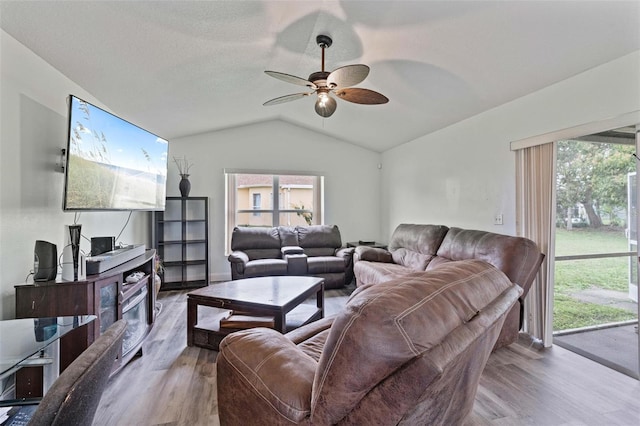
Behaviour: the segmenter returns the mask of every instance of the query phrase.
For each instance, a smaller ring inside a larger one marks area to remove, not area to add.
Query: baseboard
[[[209,282],[216,282],[231,281],[231,276],[230,272],[228,273],[211,273],[209,277]]]

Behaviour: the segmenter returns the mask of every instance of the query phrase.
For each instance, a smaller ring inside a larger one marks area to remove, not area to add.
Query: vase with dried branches
[[[177,166],[181,179],[179,185],[179,189],[182,197],[188,197],[190,192],[191,186],[189,179],[189,172],[193,164],[188,162],[187,158],[185,155],[183,158],[179,158],[173,157],[174,162]]]

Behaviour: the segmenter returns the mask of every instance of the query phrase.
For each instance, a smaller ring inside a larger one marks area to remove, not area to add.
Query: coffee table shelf
[[[212,308],[204,315],[200,315],[197,324],[193,329],[193,345],[210,349],[217,350],[222,339],[233,332],[239,331],[241,329],[225,328],[220,328],[220,320],[228,315],[230,311],[221,309]],[[302,304],[295,308],[286,315],[286,332],[288,332],[302,326],[322,318],[323,314],[322,310],[313,305],[307,304]]]

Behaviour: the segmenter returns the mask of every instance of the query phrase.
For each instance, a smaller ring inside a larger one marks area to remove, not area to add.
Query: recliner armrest
[[[336,248],[335,256],[345,258],[352,258],[355,248],[353,247],[342,247],[337,249]]]
[[[328,329],[332,326],[334,320],[337,314],[336,314],[314,321],[301,327],[295,329],[285,334],[285,336],[297,345],[307,340]]]
[[[288,254],[283,256],[287,263],[287,275],[307,275],[308,271],[307,256],[306,254]]]
[[[245,264],[249,262],[249,258],[247,254],[241,251],[233,251],[228,257],[229,262],[234,263],[238,263]]]
[[[262,424],[281,424],[284,418],[293,424],[298,423],[310,415],[312,389],[317,363],[300,349],[287,337],[272,329],[262,328],[255,328],[230,334],[220,343],[220,350],[217,360],[217,374],[218,386],[225,391],[219,393],[219,413],[222,424],[255,424],[259,417]]]
[[[354,257],[354,261],[358,261],[358,260],[378,262],[389,263],[393,263],[393,259],[391,253],[387,250],[381,248],[366,246],[359,246],[355,248]]]
[[[247,254],[241,251],[234,251],[228,256],[228,260],[230,263],[232,274],[232,279],[236,279],[237,276],[244,274],[246,265],[249,261],[249,258]]]
[[[298,246],[285,246],[281,247],[281,253],[284,259],[286,255],[303,254],[304,254],[304,251],[302,247]]]

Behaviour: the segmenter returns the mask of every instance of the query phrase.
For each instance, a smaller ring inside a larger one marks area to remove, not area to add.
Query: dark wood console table
[[[75,330],[60,339],[60,371],[62,371],[103,332],[116,321],[123,318],[128,321],[127,331],[118,358],[114,365],[113,374],[120,369],[135,356],[141,354],[141,349],[144,339],[150,331],[155,320],[155,293],[154,289],[155,271],[155,250],[147,250],[144,254],[99,274],[90,275],[83,281],[69,281],[59,280],[14,286],[16,293],[16,318],[30,318],[63,316],[96,315],[97,319],[86,327]],[[41,397],[42,388],[35,377],[42,374],[39,367],[20,370],[21,377],[16,377],[16,391],[19,397]],[[135,283],[127,283],[126,278],[134,272],[143,272],[144,276]]]

